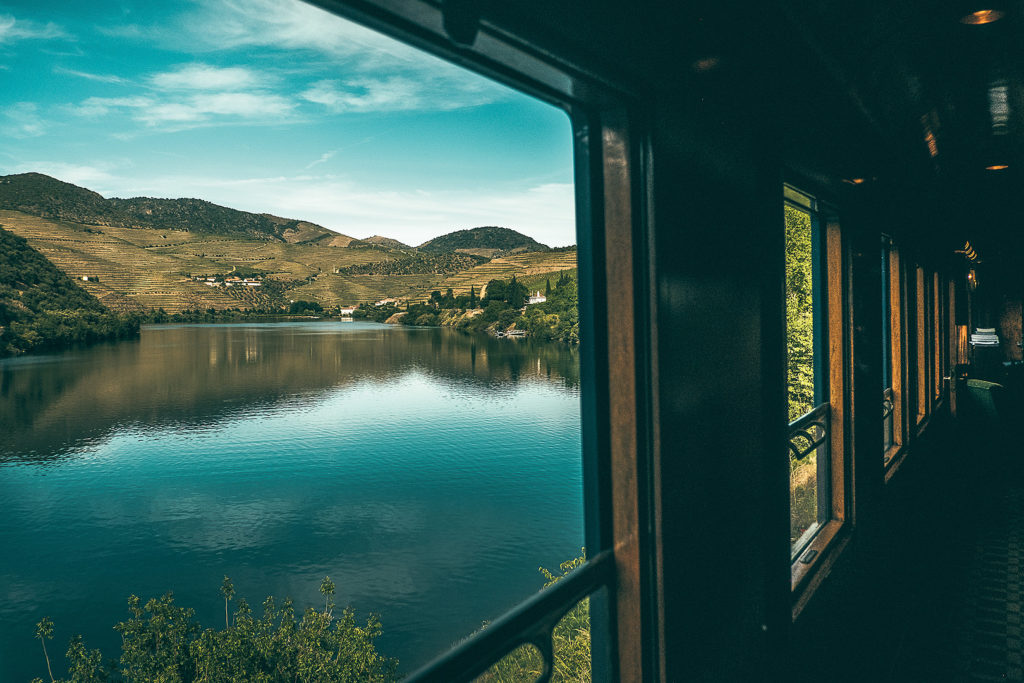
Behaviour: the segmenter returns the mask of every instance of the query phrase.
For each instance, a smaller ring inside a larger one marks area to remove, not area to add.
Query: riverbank
[[[396,302],[378,306],[361,305],[353,313],[353,318],[411,326],[450,327],[471,332],[483,332],[497,337],[520,336],[545,341],[555,341],[574,345],[579,343],[578,297],[576,279],[564,273],[552,288],[550,281],[546,282],[544,295],[528,297],[528,290],[513,277],[510,281],[492,280],[485,289],[486,295],[477,302],[474,293],[454,297],[450,289],[444,294],[434,291],[429,300],[422,303],[407,303],[403,310]]]

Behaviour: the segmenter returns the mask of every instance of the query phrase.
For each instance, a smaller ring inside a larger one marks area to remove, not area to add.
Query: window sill
[[[811,542],[791,564],[791,588],[793,600],[792,619],[796,619],[818,587],[828,575],[833,565],[849,541],[847,526],[842,521],[834,520],[827,523],[814,538]],[[800,560],[813,551],[816,553],[813,560],[805,564]]]
[[[884,464],[885,470],[884,477],[885,483],[888,483],[900,466],[906,455],[906,449],[900,444],[894,444],[884,453]]]

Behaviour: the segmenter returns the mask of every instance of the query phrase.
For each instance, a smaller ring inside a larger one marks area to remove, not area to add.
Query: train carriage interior
[[[592,681],[1024,681],[1024,362],[1021,345],[1024,296],[1024,2],[960,1],[613,2],[608,0],[309,0],[314,4],[561,107],[572,121],[579,267],[583,469],[587,562],[568,577],[528,600],[410,676],[408,681],[471,681],[523,643],[535,645],[545,664],[540,681],[552,680],[551,629],[580,600],[590,597]]]
[[[1020,611],[1024,488],[1019,412],[1024,406],[1020,307],[1024,292],[1024,235],[1020,189],[1024,184],[1024,3],[912,2],[659,3],[315,0],[320,5],[566,108],[574,127],[583,338],[585,499],[589,561],[583,569],[412,676],[412,680],[469,680],[517,645],[531,641],[549,658],[544,642],[555,620],[582,597],[592,595],[593,680],[694,681],[810,680],[865,681],[1024,680]]]

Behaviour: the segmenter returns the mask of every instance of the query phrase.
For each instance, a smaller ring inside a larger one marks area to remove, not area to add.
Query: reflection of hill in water
[[[447,329],[397,328],[358,323],[310,323],[277,325],[161,326],[146,328],[140,340],[101,346],[57,356],[17,359],[0,365],[0,461],[43,461],[100,439],[118,427],[191,426],[206,424],[287,400],[300,400],[357,383],[386,382],[416,371],[454,385],[465,384],[499,391],[524,380],[550,381],[571,388],[578,384],[577,350],[559,345],[471,336]]]

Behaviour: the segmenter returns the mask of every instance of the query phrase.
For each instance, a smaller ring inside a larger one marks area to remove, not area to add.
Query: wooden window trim
[[[884,481],[886,484],[893,479],[896,473],[900,468],[909,453],[910,449],[906,447],[901,446],[890,449],[886,454],[887,458],[884,476]]]
[[[948,344],[945,357],[946,363],[943,376],[950,378],[946,383],[946,389],[949,399],[949,408],[951,415],[956,415],[957,407],[957,398],[955,388],[955,374],[957,362],[958,333],[955,316],[956,290],[954,278],[947,278],[947,336]]]
[[[836,561],[848,544],[849,540],[848,525],[838,520],[830,520],[819,531],[808,545],[791,565],[791,588],[793,596],[792,619],[796,620],[815,592],[830,572]],[[813,552],[816,554],[810,563],[805,563],[800,560]]]
[[[928,405],[928,375],[926,303],[924,269],[920,266],[915,266],[915,312],[916,320],[914,340],[915,344],[916,390],[917,407],[916,418],[917,434],[919,435],[923,429],[929,414]]]
[[[906,443],[905,376],[906,375],[904,345],[904,298],[902,272],[902,267],[899,248],[890,244],[888,261],[890,336],[890,372],[893,407],[893,425],[892,444],[883,456],[887,469],[891,469],[896,461],[896,456]]]
[[[845,322],[848,317],[844,307],[845,273],[840,225],[833,217],[826,217],[826,247],[827,317],[830,417],[830,464],[832,505],[830,520],[842,521],[846,519],[845,472],[844,464],[845,424],[845,390],[846,358],[844,338]]]
[[[848,313],[846,306],[846,285],[848,275],[844,257],[841,226],[834,216],[820,215],[825,225],[826,301],[828,360],[828,394],[830,405],[830,435],[831,517],[817,532],[791,564],[792,619],[796,619],[817,588],[828,574],[836,559],[847,545],[849,537],[845,441],[845,421],[847,357],[846,341]],[[802,561],[812,553],[814,558],[808,562]]]
[[[930,328],[932,332],[932,379],[931,383],[933,402],[936,407],[941,402],[942,396],[942,384],[941,380],[942,374],[942,337],[941,328],[942,318],[941,314],[942,295],[939,272],[935,271],[931,279],[932,302],[931,309],[933,318]]]

